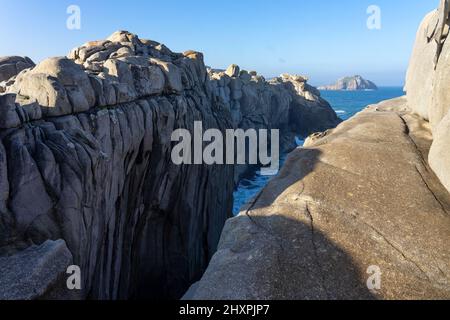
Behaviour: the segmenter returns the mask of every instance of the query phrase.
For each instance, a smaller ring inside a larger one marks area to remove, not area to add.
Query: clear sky
[[[116,30],[127,30],[137,34],[142,38],[156,40],[165,44],[174,51],[196,50],[205,53],[205,63],[216,68],[224,68],[233,62],[246,69],[257,71],[269,78],[285,72],[309,75],[311,83],[317,85],[333,82],[341,76],[359,74],[381,85],[403,85],[404,77],[418,26],[425,14],[438,6],[439,0],[229,0],[130,0],[126,1],[106,0],[0,0],[0,55],[26,55],[37,61],[50,56],[66,55],[71,49],[91,40],[103,39]],[[68,30],[66,26],[68,5],[79,5],[81,12],[81,30]],[[368,30],[366,23],[369,16],[366,12],[369,5],[378,5],[381,10],[381,30]]]

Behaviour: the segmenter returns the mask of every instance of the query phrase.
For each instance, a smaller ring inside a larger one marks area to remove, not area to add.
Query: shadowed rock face
[[[0,57],[0,82],[8,80],[18,74],[22,71],[26,69],[34,67],[35,65],[32,60],[27,57],[10,56],[8,57]]]
[[[68,57],[52,58],[20,73],[5,88],[7,94],[0,96],[0,254],[2,263],[9,263],[8,257],[19,257],[17,265],[38,263],[34,255],[19,255],[33,245],[41,245],[48,240],[65,240],[61,244],[73,257],[73,263],[80,266],[83,280],[81,298],[104,299],[149,298],[179,298],[193,282],[200,278],[215,250],[225,221],[231,216],[234,168],[230,166],[174,165],[171,160],[171,134],[175,129],[184,128],[193,131],[194,121],[202,121],[204,129],[217,128],[223,132],[240,124],[233,121],[235,112],[217,92],[204,64],[202,54],[197,52],[174,53],[163,45],[126,32],[117,32],[106,40],[91,42],[73,50]],[[265,84],[266,89],[283,92],[269,95],[268,102],[283,97],[296,103],[284,104],[283,112],[295,109],[297,113],[305,112],[303,122],[288,123],[298,131],[309,133],[317,128],[328,127],[338,122],[336,115],[322,99],[304,97],[283,80],[279,83]],[[278,114],[279,104],[264,103],[243,94],[262,120]],[[247,127],[266,128],[270,123],[253,119],[247,120]],[[16,297],[33,298],[24,286]],[[57,265],[57,274],[64,274],[67,261]],[[64,292],[44,293],[46,297],[64,296]],[[253,92],[253,84],[243,91]],[[318,124],[307,122],[314,116]],[[273,122],[269,127],[277,126],[280,122]],[[52,287],[42,283],[41,288]]]
[[[201,281],[188,292],[186,299],[431,299],[450,299],[450,196],[431,171],[425,159],[431,143],[431,132],[427,122],[407,112],[406,99],[402,97],[367,109],[334,129],[311,137],[307,140],[305,148],[300,148],[291,153],[281,173],[236,217],[227,222],[218,249]],[[381,287],[377,290],[369,290],[367,282],[371,274],[367,273],[371,266],[377,266],[381,272]]]

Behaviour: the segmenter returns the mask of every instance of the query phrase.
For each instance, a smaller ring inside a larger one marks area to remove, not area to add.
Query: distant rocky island
[[[339,79],[335,84],[324,86],[318,87],[319,90],[324,90],[337,91],[344,90],[348,91],[369,90],[378,90],[376,84],[371,81],[365,79],[359,75],[355,75],[357,76],[346,77]]]

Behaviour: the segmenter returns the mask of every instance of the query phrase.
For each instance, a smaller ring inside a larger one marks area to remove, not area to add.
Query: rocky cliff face
[[[310,136],[304,146],[291,153],[281,173],[236,217],[227,222],[218,249],[201,281],[189,289],[184,299],[450,299],[450,293],[450,180],[450,97],[448,89],[450,83],[449,0],[442,0],[440,8],[427,16],[419,29],[406,83],[407,96],[384,102],[368,108],[332,130]]]
[[[306,77],[284,74],[274,79],[267,81],[263,77],[252,71],[241,70],[237,65],[232,65],[225,71],[220,71],[209,69],[210,84],[211,90],[219,99],[226,109],[231,111],[233,128],[252,129],[280,129],[280,147],[282,152],[292,151],[296,147],[295,142],[295,136],[303,137],[311,133],[335,127],[341,121],[331,107],[328,102],[321,98],[320,93],[317,89],[309,85]],[[236,166],[235,182],[250,169],[248,166]]]
[[[450,196],[429,168],[426,158],[431,142],[430,128],[425,121],[407,111],[405,97],[371,107],[332,130],[311,136],[307,141],[305,148],[300,148],[291,153],[281,173],[236,217],[227,221],[218,250],[201,281],[191,288],[184,299],[433,299],[450,299]],[[373,280],[378,276],[379,282]]]
[[[313,97],[307,92],[316,92],[302,81],[278,80],[274,84],[222,75],[214,82],[204,65],[202,53],[196,52],[175,53],[157,42],[141,39],[127,32],[117,32],[104,41],[90,42],[72,51],[68,57],[46,59],[35,67],[22,70],[17,67],[5,86],[6,94],[0,96],[0,269],[19,268],[26,265],[52,265],[48,272],[58,276],[40,276],[45,270],[25,269],[23,281],[16,286],[17,280],[11,272],[2,274],[2,288],[15,288],[14,295],[2,292],[1,297],[10,298],[63,297],[70,294],[56,283],[64,278],[66,266],[73,263],[81,267],[83,284],[78,298],[109,299],[136,298],[179,298],[192,282],[199,279],[215,251],[224,222],[231,215],[234,167],[221,165],[174,165],[171,160],[171,133],[178,128],[193,129],[194,121],[202,121],[204,129],[215,128],[223,131],[243,124],[274,127],[282,123],[292,126],[296,132],[309,133],[317,128],[326,128],[339,122],[336,115],[317,94]],[[230,88],[231,84],[241,86],[242,96],[237,98],[238,90],[228,90],[235,97],[228,101],[218,88]],[[296,114],[299,122],[290,122],[280,111]],[[239,101],[245,110],[237,114],[231,102]],[[251,110],[258,110],[258,115],[252,118]],[[265,89],[276,92],[265,95]],[[293,90],[297,86],[309,89]],[[284,118],[274,122],[273,117]],[[56,293],[50,288],[59,288]]]
[[[415,45],[408,71],[405,89],[407,93],[408,107],[414,112],[430,122],[433,133],[433,144],[430,151],[429,158],[430,165],[445,186],[450,192],[450,155],[448,146],[450,145],[450,93],[448,89],[450,81],[450,42],[448,38],[450,18],[449,13],[449,0],[442,0],[439,8],[426,16],[418,31]]]
[[[372,82],[363,78],[363,77],[358,75],[350,77],[346,77],[339,79],[336,83],[332,85],[324,86],[317,88],[320,90],[329,90],[334,91],[345,90],[349,91],[368,90],[378,90],[377,86]]]
[[[22,71],[29,68],[33,67],[34,65],[33,61],[27,57],[8,56],[10,57],[0,57],[0,93],[4,92],[7,85],[7,81],[15,76]]]

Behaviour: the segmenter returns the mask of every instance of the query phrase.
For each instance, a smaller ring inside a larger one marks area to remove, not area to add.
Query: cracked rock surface
[[[227,222],[218,249],[201,281],[189,293],[188,299],[449,299],[450,297],[450,196],[429,167],[426,160],[431,143],[431,130],[428,123],[407,111],[406,98],[402,97],[370,107],[332,130],[310,137],[305,146],[291,153],[280,175],[271,181],[268,185],[240,215]],[[381,271],[379,288],[366,286],[374,266]]]

